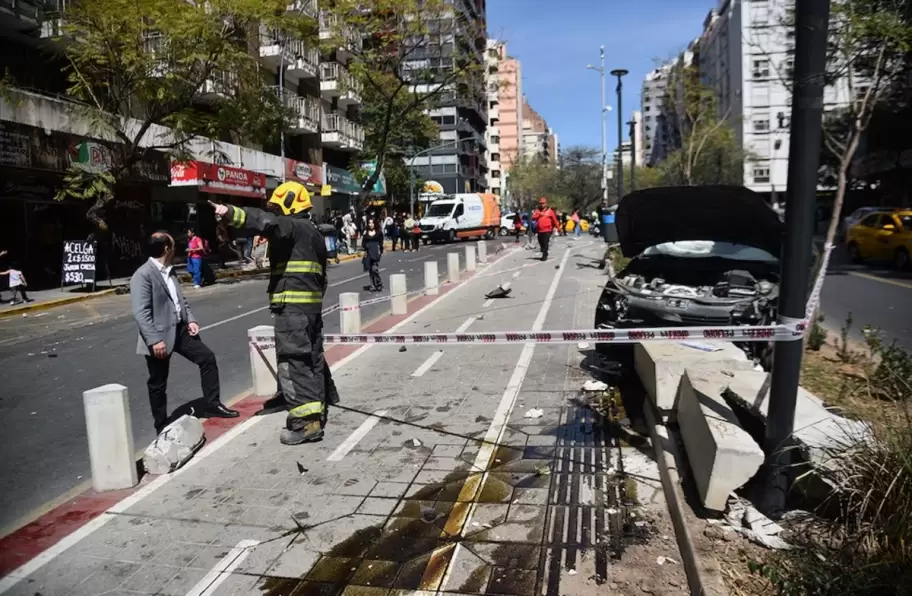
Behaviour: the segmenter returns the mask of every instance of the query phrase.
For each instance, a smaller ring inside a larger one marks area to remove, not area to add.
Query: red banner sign
[[[171,186],[197,186],[204,192],[258,198],[266,198],[266,178],[265,174],[230,166],[226,166],[197,161],[172,162],[171,169]]]
[[[323,174],[322,167],[313,164],[287,159],[285,161],[286,177],[287,179],[314,186],[322,186],[323,182]]]

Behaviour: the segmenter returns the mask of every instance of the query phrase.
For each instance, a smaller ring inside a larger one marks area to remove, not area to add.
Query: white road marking
[[[461,325],[455,330],[455,333],[463,333],[477,320],[477,316],[471,316]]]
[[[380,422],[381,418],[386,415],[387,411],[384,410],[376,412],[367,418],[343,443],[339,445],[326,460],[334,462],[340,461],[367,435],[370,430]]]
[[[494,301],[494,299],[493,298],[485,301],[482,307],[485,308],[489,307]]]
[[[187,596],[208,596],[212,594],[248,556],[253,548],[257,546],[259,542],[255,540],[243,540],[229,551],[227,555],[218,562],[215,567],[194,586],[187,594]]]
[[[443,356],[444,352],[442,351],[436,351],[417,369],[413,372],[411,376],[416,378],[422,376]]]
[[[11,572],[0,580],[0,595],[9,591],[20,582],[115,518],[168,482],[181,475],[249,429],[267,418],[263,416],[250,418],[227,432],[205,447],[189,462],[181,469],[173,473],[157,477],[139,490],[112,506],[105,512],[65,537],[32,559]],[[469,283],[475,276],[468,278],[452,290],[439,296],[417,311],[385,332],[389,334],[410,323],[443,300],[457,293]],[[371,348],[372,343],[361,347],[330,367],[335,372]],[[498,262],[504,263],[505,259]]]

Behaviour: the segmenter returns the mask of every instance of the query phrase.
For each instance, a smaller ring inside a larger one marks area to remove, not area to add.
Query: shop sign
[[[171,186],[198,186],[202,192],[257,198],[266,198],[266,174],[240,168],[197,161],[187,161],[185,162],[172,162],[171,169]]]
[[[98,174],[109,171],[114,167],[114,158],[111,150],[99,143],[90,141],[74,144],[69,147],[69,162],[71,167],[89,174]]]
[[[347,170],[326,164],[325,163],[326,183],[330,185],[334,192],[338,193],[355,195],[361,193],[361,186],[357,181],[353,174]]]
[[[370,194],[382,195],[386,195],[386,181],[384,173],[383,174],[382,170]],[[366,162],[363,162],[359,165],[367,177],[372,176],[376,169],[377,163],[376,161],[370,161]]]
[[[323,182],[323,174],[322,167],[315,165],[289,159],[285,159],[285,175],[286,179],[317,187],[322,186]]]

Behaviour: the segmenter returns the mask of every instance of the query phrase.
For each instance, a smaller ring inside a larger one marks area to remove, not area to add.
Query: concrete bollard
[[[408,310],[407,279],[406,274],[391,274],[390,280],[391,311],[393,315],[402,315],[407,314]]]
[[[426,261],[424,265],[425,285],[425,295],[439,295],[438,264],[436,261]]]
[[[478,250],[478,262],[482,264],[487,264],[487,246],[485,240],[479,241],[477,246]]]
[[[476,251],[475,246],[471,245],[466,245],[465,248],[466,272],[474,272],[476,269]]]
[[[277,370],[274,330],[273,326],[263,325],[248,329],[250,363],[253,382],[254,394],[258,396],[270,396],[275,393],[277,386],[276,379],[273,372]]]
[[[340,293],[340,329],[342,334],[356,334],[361,332],[361,318],[359,302],[359,295],[356,291],[349,293]]]
[[[459,254],[454,252],[455,253],[448,253],[447,257],[448,275],[448,281],[451,283],[458,283],[460,278]]]
[[[118,384],[109,384],[82,392],[83,396],[93,487],[97,492],[125,489],[135,486],[138,481],[128,390],[125,386]]]

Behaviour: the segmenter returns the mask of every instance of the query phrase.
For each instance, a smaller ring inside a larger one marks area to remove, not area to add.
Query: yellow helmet
[[[295,182],[285,182],[277,187],[273,192],[267,204],[275,204],[286,215],[293,215],[301,212],[310,210],[312,206],[310,195],[306,188],[302,184]]]

